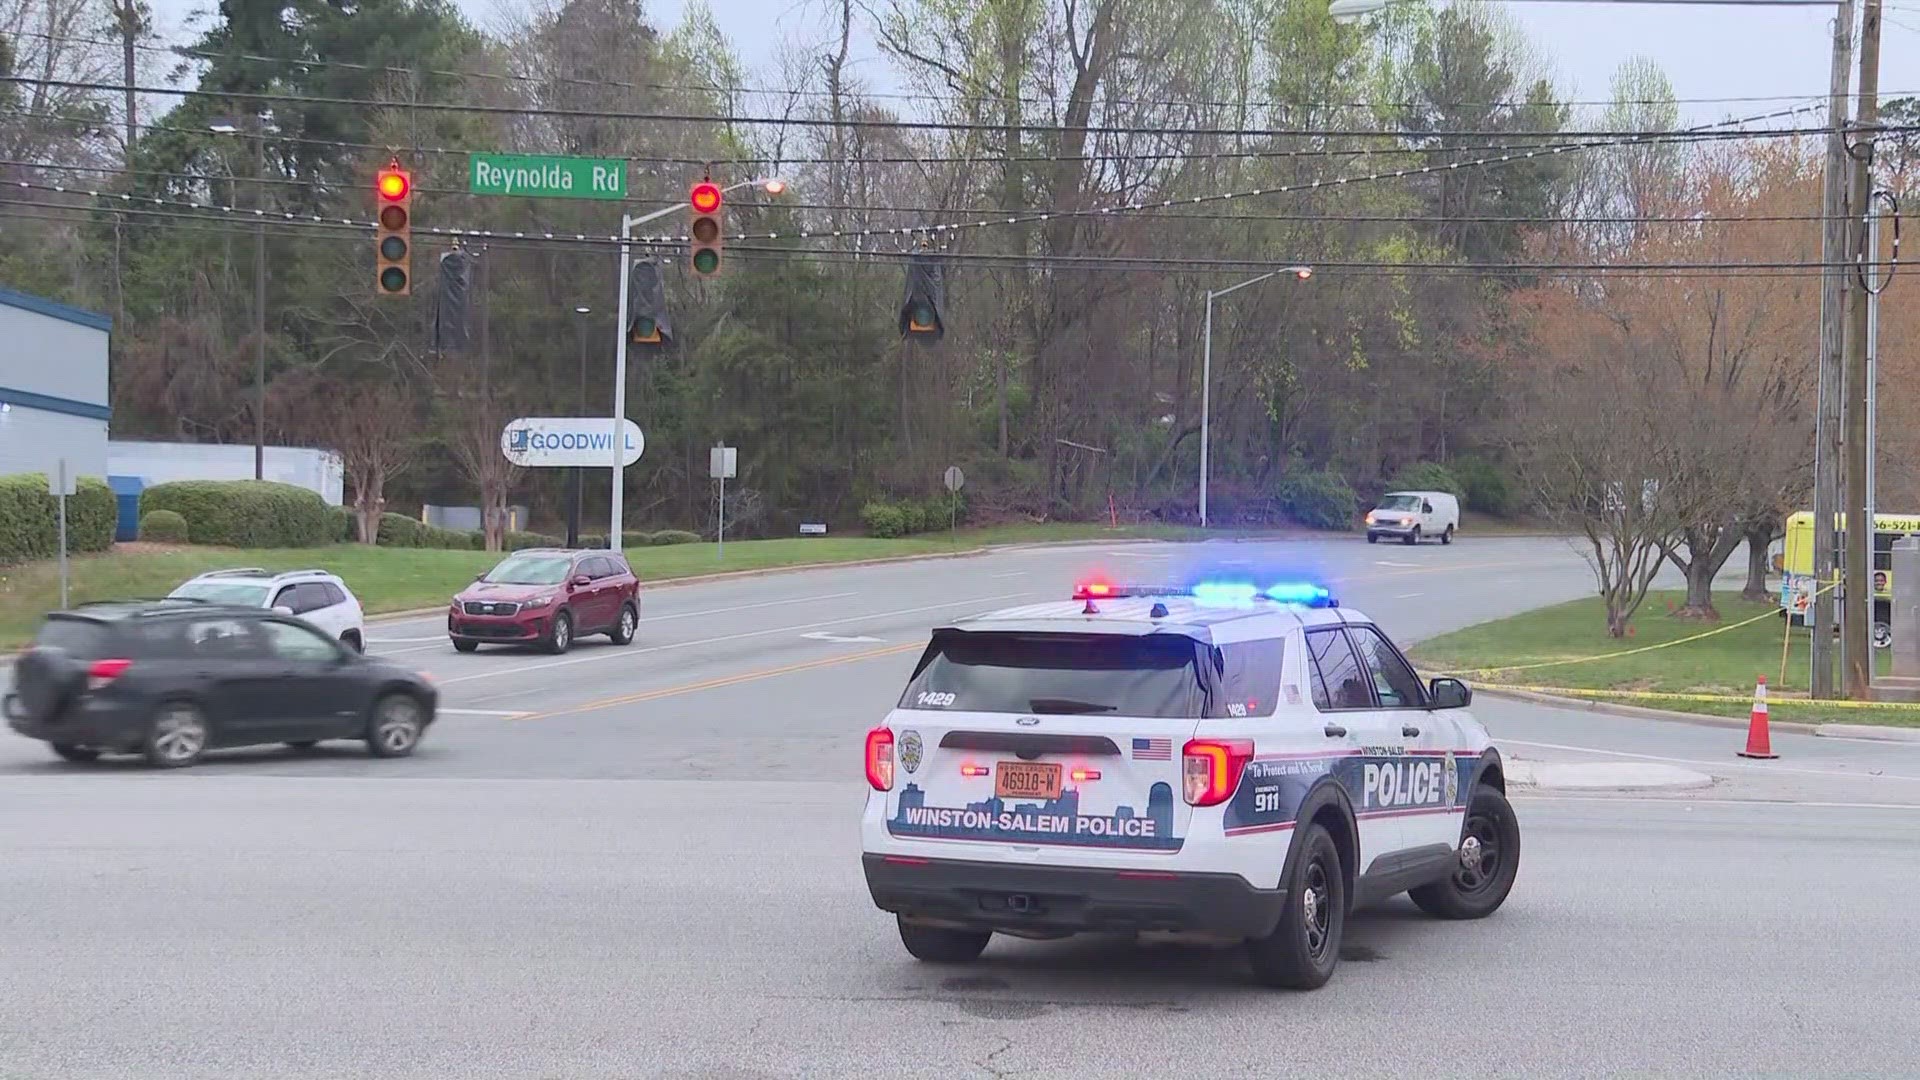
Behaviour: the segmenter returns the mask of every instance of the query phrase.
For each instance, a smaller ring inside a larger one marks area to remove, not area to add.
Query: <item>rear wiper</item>
[[[1034,698],[1029,701],[1030,710],[1037,713],[1058,714],[1079,714],[1112,712],[1116,710],[1117,706],[1060,698]]]

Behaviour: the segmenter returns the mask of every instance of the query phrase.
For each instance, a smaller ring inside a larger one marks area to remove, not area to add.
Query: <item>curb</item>
[[[1848,738],[1900,743],[1920,743],[1920,728],[1906,728],[1872,725],[1863,725],[1839,723],[1820,725],[1813,733],[1820,736]]]
[[[1627,718],[1656,720],[1722,728],[1743,729],[1749,727],[1749,719],[1682,712],[1577,698],[1566,698],[1532,692],[1506,689],[1482,683],[1473,687],[1473,694],[1574,710],[1582,710]],[[1821,729],[1837,726],[1770,720],[1769,729],[1804,734],[1817,734]],[[1920,731],[1915,731],[1916,739],[1920,739]],[[1842,727],[1853,727],[1857,725],[1838,725]]]
[[[1649,763],[1541,761],[1508,759],[1506,776],[1510,785],[1536,791],[1612,791],[1621,792],[1701,789],[1710,787],[1716,782],[1711,775],[1670,765]]]

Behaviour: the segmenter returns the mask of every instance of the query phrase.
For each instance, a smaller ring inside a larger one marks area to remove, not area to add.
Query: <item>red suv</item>
[[[539,645],[553,653],[564,653],[578,636],[605,632],[617,646],[629,644],[635,635],[640,612],[639,582],[622,554],[601,550],[525,549],[512,554],[454,597],[448,615],[448,632],[456,651],[472,652],[483,642]]]

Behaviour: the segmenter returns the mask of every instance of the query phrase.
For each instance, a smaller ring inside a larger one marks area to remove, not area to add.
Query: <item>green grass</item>
[[[347,581],[370,614],[437,606],[502,557],[485,552],[384,548],[345,544],[321,548],[252,550],[188,547],[173,549],[125,548],[99,555],[74,557],[71,564],[70,603],[125,597],[158,597],[200,572],[225,567],[258,566],[274,570],[321,568],[338,574]],[[625,552],[644,582],[714,573],[970,550],[984,545],[1095,539],[1193,539],[1197,531],[1156,526],[1107,529],[1095,524],[1005,526],[887,540],[858,537],[828,537],[728,542],[722,560],[711,543],[635,548]],[[44,612],[60,606],[57,563],[42,562],[0,569],[0,649],[15,648],[30,640]]]
[[[1424,642],[1412,650],[1419,667],[1430,672],[1456,671],[1479,683],[1662,694],[1715,694],[1733,697],[1733,701],[1681,701],[1658,697],[1606,697],[1611,701],[1677,711],[1737,717],[1747,716],[1757,674],[1767,676],[1771,716],[1782,721],[1869,723],[1920,727],[1920,710],[1845,707],[1804,701],[1809,672],[1807,631],[1796,628],[1790,637],[1785,679],[1781,673],[1783,626],[1772,603],[1751,603],[1726,594],[1714,598],[1723,619],[1717,624],[1674,618],[1668,612],[1684,598],[1679,592],[1651,593],[1633,621],[1633,636],[1621,640],[1607,637],[1601,599],[1588,598],[1474,626]],[[1681,640],[1747,620],[1752,623],[1696,640]],[[1884,650],[1876,656],[1877,672],[1887,673],[1891,659]],[[1587,658],[1664,645],[1630,655],[1592,661]]]

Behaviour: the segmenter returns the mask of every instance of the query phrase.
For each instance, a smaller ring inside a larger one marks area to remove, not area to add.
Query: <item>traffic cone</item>
[[[1746,748],[1737,754],[1743,757],[1761,759],[1773,759],[1779,756],[1771,751],[1765,676],[1758,676],[1751,713]]]

